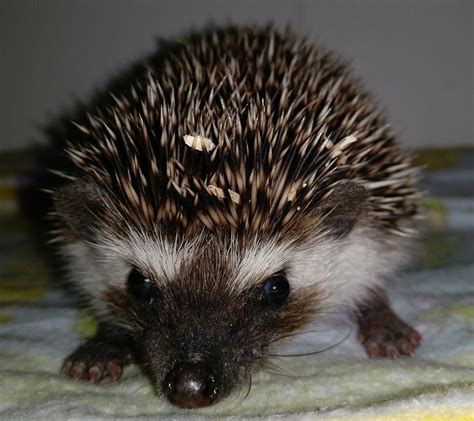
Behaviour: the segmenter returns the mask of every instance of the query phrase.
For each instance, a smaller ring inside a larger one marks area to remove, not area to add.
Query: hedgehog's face
[[[104,222],[103,215],[116,209],[111,201],[97,200],[97,189],[74,185],[56,196],[56,208],[68,227],[71,242],[68,252],[73,259],[73,267],[81,276],[81,285],[91,297],[98,310],[109,314],[113,322],[129,326],[134,335],[136,350],[156,387],[174,404],[183,407],[197,407],[208,406],[250,380],[251,372],[263,364],[271,345],[299,329],[322,308],[332,304],[334,293],[341,302],[341,294],[355,295],[345,280],[355,276],[353,262],[363,261],[367,267],[367,249],[347,237],[355,223],[365,196],[364,190],[344,185],[325,201],[325,207],[331,210],[331,217],[324,219],[326,229],[320,231],[320,210],[310,213],[300,212],[284,230],[277,232],[232,233],[229,229],[186,234],[164,227],[134,228],[132,224],[124,224],[120,214],[113,214]],[[362,273],[351,284],[357,285],[370,278],[370,274]]]
[[[201,248],[185,251],[180,247],[177,254],[185,257],[182,261],[173,251],[173,259],[179,258],[177,262],[166,262],[162,247],[160,252],[162,263],[153,263],[154,257],[140,262],[135,259],[134,266],[127,274],[126,285],[121,292],[126,300],[126,322],[140,327],[136,336],[136,347],[144,366],[158,390],[174,405],[190,408],[208,406],[229,393],[238,386],[248,384],[252,372],[262,364],[272,343],[292,332],[304,323],[310,314],[311,295],[294,289],[284,260],[274,258],[266,252],[265,248],[241,255],[230,250],[222,251],[222,241],[218,245],[211,239],[199,243]],[[250,259],[254,259],[254,267],[248,267]],[[150,254],[157,254],[156,247]]]
[[[290,290],[288,281],[283,273],[275,274],[256,287],[236,293],[231,291],[219,282],[218,290],[211,291],[183,289],[183,282],[164,288],[157,287],[155,283],[134,268],[128,277],[128,292],[145,327],[140,339],[144,362],[156,384],[160,386],[163,393],[173,404],[184,407],[200,407],[210,405],[218,398],[226,394],[236,385],[248,377],[250,370],[259,363],[272,336],[273,328],[277,323],[282,309],[288,301]],[[191,279],[192,288],[200,289]]]

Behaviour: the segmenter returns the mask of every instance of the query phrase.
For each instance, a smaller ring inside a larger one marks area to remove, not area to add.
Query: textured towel
[[[395,360],[369,360],[355,338],[356,331],[342,314],[309,327],[280,350],[280,354],[323,349],[349,335],[338,346],[310,357],[280,357],[271,359],[272,365],[253,376],[250,393],[246,387],[215,406],[197,411],[178,410],[155,396],[149,382],[135,366],[127,367],[120,383],[104,382],[100,386],[59,376],[60,361],[94,330],[94,322],[76,307],[74,301],[55,284],[41,251],[34,243],[27,223],[15,213],[13,173],[10,159],[0,160],[1,181],[0,254],[0,419],[136,418],[161,417],[168,419],[222,417],[276,419],[280,418],[370,420],[431,420],[474,419],[474,230],[473,153],[464,153],[453,168],[443,168],[428,174],[425,183],[434,195],[427,200],[428,221],[421,242],[425,251],[417,263],[392,284],[389,294],[396,311],[423,334],[424,341],[414,357]]]

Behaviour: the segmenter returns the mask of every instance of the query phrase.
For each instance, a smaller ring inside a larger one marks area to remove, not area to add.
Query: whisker
[[[245,395],[243,399],[244,400],[249,396],[252,385],[252,377],[250,374],[249,376],[248,389],[246,394]]]
[[[285,369],[270,361],[266,361],[263,367],[262,366],[263,371],[265,371],[269,373],[288,377],[292,377],[294,375]],[[268,370],[267,367],[271,368],[273,370]]]
[[[297,379],[311,378],[317,376],[325,370],[327,368],[324,368],[320,370],[313,373],[307,374],[294,374],[290,373],[286,374],[278,373],[279,372],[266,371],[267,373],[279,376],[288,378]]]
[[[266,370],[264,366],[263,371],[264,371],[271,374],[289,378],[299,379],[310,378],[318,375],[325,370],[326,370],[326,368],[322,368],[322,369],[313,373],[303,375],[301,374],[294,374],[283,368],[271,362],[267,361],[266,363],[280,370],[281,371],[276,371]]]
[[[271,357],[277,357],[281,358],[290,357],[298,357],[314,355],[327,351],[334,348],[339,345],[343,342],[349,337],[353,330],[353,326],[349,326],[349,330],[343,338],[337,342],[320,350],[310,352],[306,353],[292,354],[267,354]]]
[[[323,329],[307,331],[299,332],[295,332],[284,335],[274,339],[275,340],[270,341],[270,344],[281,341],[285,339],[301,335],[303,335],[311,333],[316,333],[327,332],[331,330],[333,330],[329,328],[327,329]]]
[[[243,389],[242,387],[238,387],[235,394],[234,392],[229,399],[229,403],[233,403],[237,401],[242,401],[246,399],[249,393],[250,392],[249,387],[245,395],[242,398]],[[252,380],[250,379],[249,379],[250,381]]]

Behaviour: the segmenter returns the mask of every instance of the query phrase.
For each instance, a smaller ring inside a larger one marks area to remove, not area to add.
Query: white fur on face
[[[290,276],[298,286],[309,286],[313,285],[321,291],[324,302],[320,305],[329,309],[344,307],[353,307],[365,298],[371,289],[383,285],[386,280],[392,276],[404,261],[405,255],[397,241],[377,240],[374,230],[360,228],[356,228],[346,237],[340,240],[324,241],[295,254],[294,263]]]
[[[131,232],[126,241],[109,236],[101,238],[97,243],[87,244],[79,241],[65,245],[63,252],[69,263],[69,272],[73,283],[91,299],[91,303],[94,308],[102,310],[101,297],[112,287],[125,288],[128,275],[133,266],[137,268],[159,284],[173,281],[180,276],[181,268],[189,264],[195,259],[206,246],[206,239],[198,237],[189,242],[176,241],[171,243],[158,235],[152,237],[136,232]],[[226,249],[220,250],[215,259],[225,259],[228,267],[232,268],[229,281],[234,287],[236,291],[255,285],[256,281],[263,282],[265,278],[283,269],[287,266],[289,256],[287,247],[267,242],[255,240],[245,252],[239,249],[237,241],[232,237],[226,245]]]
[[[215,259],[226,259],[228,264],[232,269],[229,281],[238,290],[251,286],[256,286],[274,273],[285,270],[293,290],[304,287],[317,288],[321,301],[318,308],[333,309],[342,306],[351,307],[364,298],[369,289],[380,285],[396,270],[403,259],[401,248],[394,242],[380,241],[367,229],[356,228],[346,237],[342,239],[315,238],[304,246],[296,247],[290,244],[278,244],[256,239],[246,251],[239,250],[235,240],[229,241],[227,249],[218,254]],[[198,238],[190,242],[169,242],[158,236],[151,238],[133,231],[125,241],[103,236],[102,243],[93,245],[78,242],[65,245],[64,252],[69,261],[69,268],[72,280],[90,299],[91,306],[99,313],[104,314],[106,307],[102,296],[113,287],[125,288],[128,275],[133,265],[158,282],[171,282],[179,276],[180,268],[187,263],[196,252],[196,247],[205,247],[205,242]]]

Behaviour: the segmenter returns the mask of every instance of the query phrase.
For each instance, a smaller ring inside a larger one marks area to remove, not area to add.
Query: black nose
[[[166,375],[163,385],[163,389],[164,393],[170,402],[175,405],[184,408],[197,408],[211,405],[216,399],[218,395],[218,383],[215,375],[206,365],[191,363],[179,363]]]

